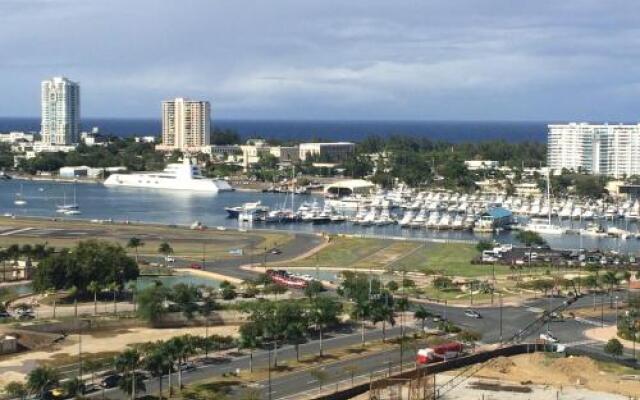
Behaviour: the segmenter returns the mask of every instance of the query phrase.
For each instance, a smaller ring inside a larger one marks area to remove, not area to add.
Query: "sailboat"
[[[524,230],[531,231],[542,234],[563,234],[567,231],[560,226],[551,223],[551,211],[552,207],[548,207],[548,220],[532,219],[526,226],[525,224]],[[550,197],[550,170],[547,170],[547,204],[551,204]]]
[[[79,206],[76,201],[76,186],[74,185],[73,203],[67,204],[66,201],[66,190],[63,194],[63,205],[58,206],[57,212],[62,213],[66,215],[78,215],[82,213],[79,209]]]
[[[14,200],[14,204],[20,206],[25,205],[27,204],[26,200],[23,199],[22,194],[23,190],[23,186],[24,185],[20,184],[20,190],[17,194],[16,192],[16,199]]]

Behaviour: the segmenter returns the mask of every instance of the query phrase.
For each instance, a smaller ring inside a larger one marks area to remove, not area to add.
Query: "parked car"
[[[179,369],[184,372],[188,372],[196,370],[196,366],[195,363],[191,362],[184,362],[179,364]]]
[[[282,251],[281,250],[277,248],[274,248],[269,251],[269,252],[274,255],[278,255],[282,253]]]
[[[203,268],[201,264],[196,263],[192,263],[190,266],[191,269],[202,270]]]
[[[173,256],[169,255],[168,254],[165,258],[165,261],[168,263],[173,263],[175,262],[175,258]]]
[[[478,319],[482,318],[481,314],[474,310],[468,309],[463,313],[468,317]]]
[[[12,317],[10,313],[8,311],[4,310],[0,311],[0,318],[10,318]]]
[[[549,331],[548,331],[545,333],[540,334],[539,338],[549,343],[557,343],[559,340]]]
[[[114,374],[112,375],[107,376],[100,381],[100,386],[104,388],[112,388],[118,386],[121,380],[122,380],[122,376],[118,374]]]

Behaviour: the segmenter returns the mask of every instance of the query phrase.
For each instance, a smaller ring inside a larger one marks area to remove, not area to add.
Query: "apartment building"
[[[182,98],[162,102],[162,145],[156,147],[160,150],[200,151],[201,147],[210,145],[210,103],[206,101],[191,100]]]
[[[71,81],[64,77],[55,77],[51,79],[42,81],[41,86],[41,131],[42,141],[45,145],[58,146],[64,146],[73,144],[78,142],[80,111],[80,88],[78,83]]]
[[[567,124],[548,125],[548,166],[554,170],[568,169],[574,171],[580,171],[595,174],[611,176],[618,178],[627,176],[640,175],[640,125],[571,123]]]

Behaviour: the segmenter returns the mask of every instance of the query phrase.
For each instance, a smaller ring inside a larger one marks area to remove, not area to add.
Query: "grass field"
[[[239,248],[246,254],[262,254],[267,249],[283,245],[293,238],[291,233],[222,231],[212,230],[192,230],[180,227],[145,225],[100,224],[81,221],[56,221],[32,219],[0,219],[0,227],[13,229],[32,228],[32,230],[0,237],[0,248],[15,244],[19,245],[45,243],[56,248],[73,247],[81,240],[98,239],[117,242],[125,247],[130,237],[139,237],[145,244],[137,250],[140,255],[157,256],[159,244],[166,240],[173,249],[176,256],[200,260],[204,252],[206,259],[215,259],[230,258],[229,250]],[[128,249],[131,255],[135,253],[134,249]]]
[[[473,277],[492,276],[492,266],[486,265],[472,265],[471,260],[478,254],[473,244],[447,243],[428,243],[413,241],[397,241],[391,240],[339,237],[332,239],[332,243],[313,256],[290,264],[293,267],[320,267],[341,268],[384,269],[432,272],[442,273],[450,276]],[[509,267],[496,265],[495,269],[496,275],[503,275],[509,273]]]

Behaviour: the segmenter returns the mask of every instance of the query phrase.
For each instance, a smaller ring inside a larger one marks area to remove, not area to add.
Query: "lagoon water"
[[[228,218],[224,208],[258,200],[270,207],[281,207],[284,201],[291,201],[284,194],[262,193],[237,191],[220,193],[216,195],[164,190],[128,188],[108,188],[98,183],[78,183],[75,190],[82,214],[72,218],[93,219],[112,219],[116,221],[124,221],[167,224],[188,225],[197,220],[210,227],[223,226],[230,228],[239,228],[238,220]],[[73,201],[74,183],[22,180],[0,180],[0,215],[33,216],[66,219],[55,211],[57,206],[63,204],[65,196],[68,204]],[[242,228],[253,229],[274,229],[307,232],[324,232],[386,237],[400,237],[420,239],[463,240],[495,239],[504,243],[514,242],[511,232],[503,232],[495,236],[479,235],[469,232],[401,229],[398,225],[363,227],[355,226],[350,223],[318,225],[306,223],[276,224],[255,223]],[[598,238],[575,235],[551,236],[544,237],[552,247],[570,249],[582,248],[591,249],[597,248],[625,252],[640,252],[640,240],[634,239]],[[637,233],[639,227],[634,223],[626,225],[624,221],[616,221],[616,225]],[[27,204],[23,206],[14,206],[15,194],[20,191]],[[296,206],[303,201],[313,201],[314,196],[295,196]],[[577,221],[562,221],[563,226],[579,228],[581,224]],[[10,220],[0,220],[0,225],[10,225]],[[613,223],[601,221],[604,225]]]

